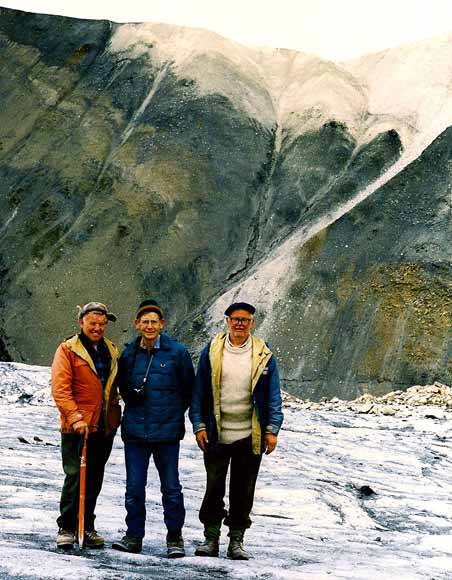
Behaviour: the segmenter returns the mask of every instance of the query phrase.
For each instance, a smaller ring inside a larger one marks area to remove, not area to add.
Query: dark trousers
[[[69,530],[76,531],[78,526],[79,498],[79,483],[80,457],[83,444],[83,437],[77,434],[70,434],[62,433],[61,438],[61,447],[62,461],[65,478],[62,490],[60,504],[60,515],[57,519],[58,526]],[[111,453],[115,432],[106,436],[103,431],[90,433],[88,438],[87,449],[85,507],[85,530],[94,530],[95,511],[96,502],[102,487],[105,465]]]
[[[127,478],[125,498],[127,535],[140,538],[144,538],[145,532],[146,509],[145,502],[145,492],[149,462],[152,455],[156,467],[159,474],[165,525],[169,532],[180,532],[184,524],[185,516],[184,502],[181,485],[179,479],[179,451],[180,441],[158,443],[136,442],[124,441],[124,447]]]
[[[244,530],[250,527],[252,522],[249,516],[253,506],[255,487],[262,456],[253,454],[252,449],[251,437],[228,444],[217,444],[208,449],[204,456],[204,461],[207,477],[207,483],[205,495],[200,510],[199,519],[205,525],[221,522],[224,518],[224,523],[231,528]],[[226,480],[229,464],[231,469],[229,488],[229,513],[225,509],[224,499],[226,488]]]

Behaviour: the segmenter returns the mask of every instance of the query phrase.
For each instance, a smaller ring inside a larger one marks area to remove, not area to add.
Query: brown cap
[[[82,307],[80,306],[76,306],[79,310],[78,315],[78,319],[80,320],[87,314],[91,312],[102,314],[106,316],[108,320],[113,321],[113,322],[117,320],[117,316],[113,313],[109,312],[105,304],[98,302],[89,302]]]
[[[163,312],[161,308],[157,302],[151,299],[141,302],[137,310],[136,319],[137,319],[145,312],[156,312],[160,318],[164,318]]]

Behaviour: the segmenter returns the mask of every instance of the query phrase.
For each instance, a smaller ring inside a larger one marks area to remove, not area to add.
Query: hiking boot
[[[93,529],[94,530],[89,530],[85,531],[84,536],[84,540],[83,545],[87,548],[103,548],[105,543],[104,539],[97,531]]]
[[[57,536],[56,541],[57,548],[68,550],[73,548],[74,540],[74,533],[67,529],[63,528],[59,528]]]
[[[227,557],[234,560],[249,560],[250,556],[249,555],[244,548],[243,545],[244,530],[230,530],[229,534],[230,540],[227,552]]]
[[[210,539],[206,538],[203,543],[202,543],[196,548],[195,553],[196,556],[213,557],[219,557],[219,539]]]
[[[221,530],[221,521],[216,523],[212,524],[205,525],[204,530],[204,534],[205,538],[204,542],[199,545],[195,551],[195,556],[214,557],[218,557],[219,553],[219,541]]]
[[[112,548],[119,551],[134,553],[139,553],[142,549],[142,540],[141,538],[125,535],[121,540],[112,544]]]
[[[167,555],[169,559],[185,557],[184,543],[181,532],[168,532],[166,539],[167,547]]]

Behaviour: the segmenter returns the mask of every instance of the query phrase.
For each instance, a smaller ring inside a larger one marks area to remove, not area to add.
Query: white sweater
[[[240,347],[233,346],[227,336],[224,347],[220,388],[221,431],[219,443],[229,444],[241,439],[248,437],[251,433],[252,404],[251,391],[252,349],[251,337]]]

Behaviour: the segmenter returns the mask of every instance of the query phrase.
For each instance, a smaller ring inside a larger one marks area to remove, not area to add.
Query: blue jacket
[[[149,351],[140,347],[141,336],[126,346],[119,359],[118,384],[125,406],[121,427],[122,440],[151,442],[174,441],[182,439],[185,433],[184,414],[190,402],[194,377],[194,370],[190,355],[183,345],[175,341],[165,334],[160,334],[160,348]],[[152,360],[142,396],[137,395],[135,389],[140,389],[152,356]]]
[[[278,434],[283,418],[279,376],[275,358],[270,350],[263,340],[253,336],[251,388],[253,405],[252,426],[252,433],[253,453],[258,454],[263,453],[265,446],[264,434],[269,433]],[[226,332],[217,335],[204,349],[201,354],[198,366],[190,408],[189,415],[195,433],[203,428],[207,430],[209,445],[214,445],[218,442],[221,425],[220,392],[223,351],[226,338]]]

